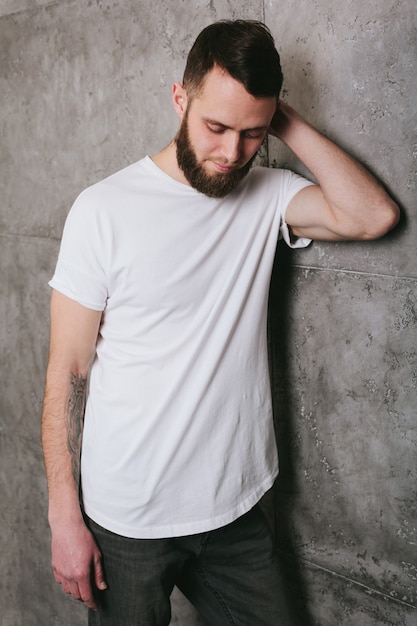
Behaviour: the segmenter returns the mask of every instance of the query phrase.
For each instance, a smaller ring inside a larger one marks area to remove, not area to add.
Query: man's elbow
[[[367,226],[362,239],[367,240],[377,239],[383,236],[396,226],[400,218],[400,210],[397,204],[390,198],[385,201],[383,206],[379,205],[376,212],[376,216],[373,222]]]

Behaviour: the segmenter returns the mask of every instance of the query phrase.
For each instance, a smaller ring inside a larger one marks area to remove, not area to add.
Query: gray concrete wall
[[[395,232],[377,243],[315,244],[305,252],[289,253],[280,246],[271,297],[271,361],[282,474],[268,501],[298,626],[413,626],[417,625],[416,362],[416,101],[416,10],[414,0],[353,0],[337,5],[330,0],[269,0],[160,1],[138,0],[91,1],[1,0],[0,5],[0,99],[1,105],[0,196],[0,283],[1,339],[0,440],[0,626],[77,626],[85,623],[85,609],[64,596],[54,583],[49,564],[49,533],[46,517],[46,491],[39,437],[42,392],[47,355],[49,290],[47,282],[53,270],[65,216],[76,194],[87,185],[166,144],[176,130],[176,119],[170,108],[170,84],[181,76],[185,55],[199,29],[219,18],[238,17],[264,19],[271,27],[282,55],[285,75],[284,96],[319,128],[359,158],[381,178],[403,208],[403,220]],[[179,593],[174,595],[174,625],[195,626],[201,622]],[[271,165],[285,165],[304,171],[288,152],[271,139],[268,155]]]

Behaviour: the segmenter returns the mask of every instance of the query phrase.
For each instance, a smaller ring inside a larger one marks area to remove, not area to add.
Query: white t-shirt
[[[211,199],[168,176],[147,157],[82,192],[72,208],[66,221],[56,272],[49,285],[83,305],[104,312],[90,378],[82,448],[82,488],[85,511],[97,524],[126,537],[153,538],[193,534],[221,527],[248,511],[272,485],[278,470],[271,405],[266,336],[267,308],[270,277],[279,233],[292,248],[306,246],[310,240],[297,240],[292,244],[284,219],[286,207],[293,196],[310,182],[286,170],[254,168],[233,193],[223,199]]]

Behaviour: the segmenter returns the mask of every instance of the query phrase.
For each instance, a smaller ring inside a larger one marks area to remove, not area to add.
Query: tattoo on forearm
[[[71,374],[71,387],[68,399],[67,408],[67,447],[71,456],[72,468],[72,475],[77,486],[79,486],[80,476],[80,459],[86,397],[87,379],[79,375]]]

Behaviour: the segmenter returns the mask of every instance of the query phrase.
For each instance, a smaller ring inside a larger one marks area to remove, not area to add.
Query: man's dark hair
[[[197,95],[202,88],[207,74],[215,65],[224,70],[241,83],[250,94],[256,97],[278,97],[282,84],[283,79],[279,56],[272,36],[266,25],[258,21],[244,20],[223,20],[207,26],[198,36],[189,53],[183,79],[183,85],[191,97]]]

